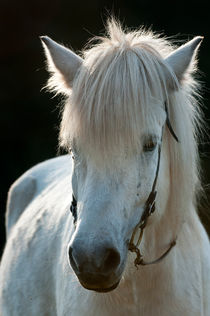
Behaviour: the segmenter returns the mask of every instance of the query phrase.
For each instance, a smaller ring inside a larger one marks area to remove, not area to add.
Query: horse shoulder
[[[35,197],[42,192],[57,175],[63,169],[66,167],[66,163],[68,160],[68,156],[61,156],[43,162],[38,164],[30,169],[14,182],[10,188],[8,194],[7,204],[6,211],[6,225],[7,239],[11,231],[11,230],[20,217],[21,215],[34,198]]]
[[[27,206],[31,201],[32,200],[36,190],[36,179],[31,175],[27,173],[22,176],[15,181],[10,188],[8,194],[7,206],[6,215],[6,228],[7,236],[8,236],[13,226],[17,221],[20,216]]]

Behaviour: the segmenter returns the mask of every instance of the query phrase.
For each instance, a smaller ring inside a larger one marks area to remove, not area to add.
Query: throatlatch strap
[[[137,257],[136,258],[134,261],[135,266],[138,267],[138,265],[150,265],[158,263],[167,256],[167,255],[170,251],[176,244],[176,239],[178,238],[175,238],[170,244],[169,248],[158,258],[152,261],[146,262],[148,261],[144,261],[143,256],[140,251],[141,250],[134,245],[135,244],[131,244],[129,245],[129,249],[131,252],[135,252]]]

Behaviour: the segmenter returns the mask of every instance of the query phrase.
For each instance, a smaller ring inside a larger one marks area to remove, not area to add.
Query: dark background
[[[210,58],[209,7],[207,1],[200,1],[193,4],[186,1],[168,1],[164,3],[163,1],[137,0],[130,1],[126,0],[112,1],[95,0],[83,1],[58,0],[14,1],[0,0],[0,7],[0,81],[0,95],[1,113],[0,118],[1,136],[1,171],[0,175],[1,179],[0,196],[1,207],[0,212],[0,254],[5,241],[4,222],[5,205],[8,188],[16,178],[33,165],[41,161],[55,156],[57,152],[57,139],[59,120],[59,99],[41,90],[46,82],[48,75],[45,69],[43,50],[38,36],[47,34],[57,41],[70,45],[76,51],[81,50],[91,36],[102,34],[108,13],[113,13],[126,25],[130,27],[138,27],[143,24],[148,27],[152,25],[152,29],[170,36],[178,35],[177,38],[182,41],[190,39],[195,35],[204,35],[205,39],[200,50],[200,57],[199,66],[205,86],[203,93],[205,107],[204,111],[207,124],[209,126],[210,110],[210,99],[208,87],[210,86]],[[207,138],[205,144],[199,145],[203,168],[203,181],[207,197],[202,199],[200,210],[204,215],[208,207],[208,183],[210,182],[209,147]],[[202,215],[205,226],[210,227],[207,216]]]

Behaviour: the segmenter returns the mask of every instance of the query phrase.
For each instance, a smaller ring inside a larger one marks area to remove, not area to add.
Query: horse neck
[[[161,217],[159,213],[158,215],[158,210],[156,210],[156,214],[154,214],[150,217],[147,225],[145,229],[142,244],[142,252],[144,256],[145,261],[152,261],[160,257],[169,247],[172,241],[179,238],[181,234],[183,225],[186,221],[190,221],[190,219],[195,211],[193,205],[189,206],[189,210],[183,212],[179,210],[175,210],[167,203],[165,210],[161,213]]]

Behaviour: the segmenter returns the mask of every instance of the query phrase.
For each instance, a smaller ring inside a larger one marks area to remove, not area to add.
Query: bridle
[[[176,244],[176,238],[171,242],[167,250],[158,258],[152,261],[147,262],[143,260],[143,256],[140,250],[140,244],[142,240],[143,236],[144,230],[147,224],[149,218],[154,212],[156,208],[155,201],[156,203],[156,194],[157,196],[156,186],[159,172],[160,164],[161,150],[163,131],[164,125],[162,129],[161,141],[158,148],[158,158],[156,172],[151,191],[146,201],[144,206],[144,210],[138,223],[134,229],[130,240],[128,244],[128,250],[136,253],[136,258],[134,261],[135,266],[142,265],[149,265],[154,264],[160,262],[164,258],[165,258],[170,251]],[[170,122],[168,112],[167,103],[165,102],[166,119],[165,123],[171,134],[176,141],[179,142],[178,138],[175,133]],[[77,201],[74,195],[72,195],[72,200],[70,210],[74,219],[74,224],[76,224],[77,218]],[[134,239],[138,231],[140,229],[138,239],[136,243],[134,243]]]
[[[145,261],[144,260],[139,247],[142,240],[144,230],[147,224],[149,218],[156,208],[155,201],[156,203],[156,194],[157,196],[156,186],[159,172],[161,152],[161,148],[163,135],[163,130],[164,126],[163,125],[162,130],[161,141],[158,148],[158,159],[155,177],[153,182],[152,189],[146,201],[144,206],[144,210],[142,215],[132,234],[131,238],[128,244],[128,250],[129,250],[136,253],[136,258],[134,262],[135,266],[142,265],[149,265],[157,263],[161,261],[170,251],[176,244],[176,238],[171,242],[168,249],[158,258],[152,261],[147,262]],[[169,118],[167,106],[167,103],[165,102],[166,121],[165,123],[169,130],[171,134],[177,142],[179,142],[178,138],[175,133],[171,125]],[[138,230],[140,230],[138,239],[135,245],[134,240],[136,234]]]

